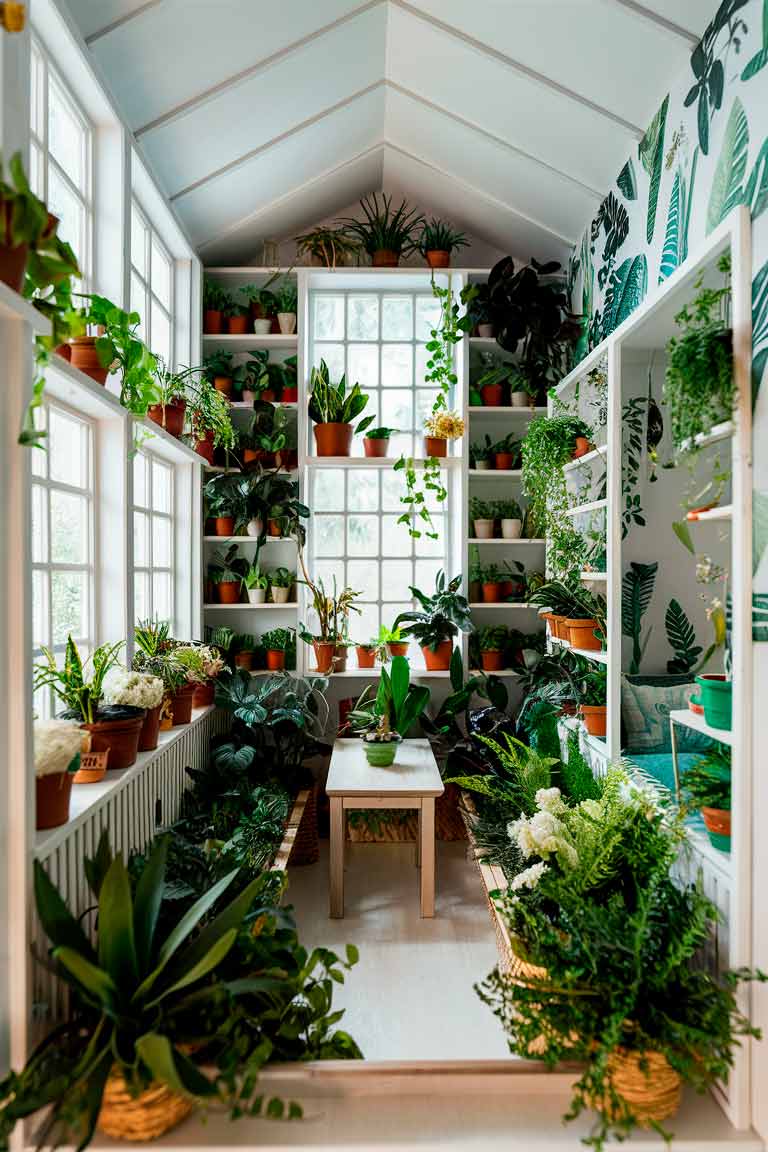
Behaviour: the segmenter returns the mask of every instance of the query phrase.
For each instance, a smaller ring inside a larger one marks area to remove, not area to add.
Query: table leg
[[[344,843],[345,837],[343,801],[341,796],[331,796],[330,801],[330,849],[329,872],[330,918],[344,918]]]
[[[422,825],[422,810],[420,804],[417,813],[417,832],[415,850],[415,863],[417,868],[421,868],[421,847]]]
[[[421,871],[420,881],[421,895],[421,916],[427,918],[434,917],[435,887],[435,801],[433,797],[423,797],[421,802],[420,819]]]

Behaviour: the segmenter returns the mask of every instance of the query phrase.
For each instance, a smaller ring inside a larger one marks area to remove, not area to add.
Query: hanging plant
[[[576,437],[592,438],[592,430],[580,418],[570,415],[549,416],[532,420],[522,446],[522,487],[530,501],[528,510],[535,524],[536,536],[547,536],[547,553],[550,570],[555,577],[565,576],[581,566],[586,555],[586,542],[566,514],[570,502],[563,467],[573,456]]]
[[[436,393],[426,425],[429,435],[444,439],[458,438],[464,431],[463,422],[459,416],[448,411],[448,402],[452,389],[457,383],[453,348],[464,337],[459,325],[459,306],[450,287],[442,288],[432,280],[432,292],[440,304],[440,317],[437,326],[431,330],[431,337],[425,346],[429,356],[426,365],[425,383],[436,385]],[[407,526],[411,537],[418,539],[424,533],[429,539],[437,539],[438,535],[427,504],[427,493],[431,493],[439,505],[447,499],[447,490],[443,482],[439,458],[430,455],[425,458],[420,477],[413,457],[401,456],[393,468],[404,473],[406,493],[399,499],[406,509],[397,521]]]

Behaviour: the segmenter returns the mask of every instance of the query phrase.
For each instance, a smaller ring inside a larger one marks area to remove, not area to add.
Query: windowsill
[[[215,705],[193,711],[192,724],[179,726],[159,733],[158,747],[150,752],[139,753],[135,764],[129,768],[118,771],[108,771],[102,781],[92,784],[73,785],[70,806],[70,818],[68,822],[55,828],[39,831],[35,835],[35,854],[38,859],[47,857],[80,824],[84,822],[92,808],[103,801],[134,777],[140,775],[149,764],[171,747],[186,734],[197,727],[215,709]]]

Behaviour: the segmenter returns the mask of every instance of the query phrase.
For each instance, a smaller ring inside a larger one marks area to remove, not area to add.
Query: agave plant
[[[392,197],[384,193],[374,193],[361,199],[360,204],[364,219],[347,218],[338,222],[349,234],[358,239],[361,247],[371,256],[376,252],[385,250],[395,253],[399,256],[407,255],[418,249],[421,230],[424,224],[424,216],[415,209],[410,209],[404,199],[394,211],[392,207]]]

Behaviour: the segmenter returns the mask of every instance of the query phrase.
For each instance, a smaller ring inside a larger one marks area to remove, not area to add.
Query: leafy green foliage
[[[706,232],[710,232],[726,217],[733,207],[742,202],[743,198],[742,185],[746,172],[749,143],[749,133],[746,113],[740,100],[736,97],[733,103],[724,134],[722,147],[712,182],[706,220]]]
[[[333,384],[330,379],[329,367],[322,359],[319,368],[312,367],[310,378],[309,416],[311,420],[318,424],[333,423],[351,424],[367,405],[369,397],[362,390],[356,382],[348,392],[347,387],[346,375],[342,375],[338,384]],[[355,430],[358,434],[374,422],[375,417],[371,416],[360,422]]]
[[[578,732],[570,731],[567,738],[566,757],[560,764],[559,774],[563,793],[575,804],[589,799],[598,800],[602,793],[602,784],[594,775],[591,767],[580,750]]]
[[[632,640],[632,655],[629,667],[630,674],[637,674],[651,634],[650,628],[642,639],[642,619],[648,609],[653,593],[658,566],[658,562],[646,564],[632,561],[623,578],[621,608],[622,634]]]
[[[750,79],[763,69],[768,61],[768,0],[763,0],[762,23],[762,47],[747,63],[741,73],[741,80],[744,82]]]
[[[637,184],[633,161],[631,156],[623,167],[617,179],[617,184],[625,199],[631,201],[637,199]]]
[[[454,229],[449,222],[433,217],[424,223],[419,242],[419,249],[422,254],[432,251],[450,252],[468,246],[468,242],[464,234]]]
[[[687,259],[690,218],[699,151],[697,147],[694,151],[689,174],[687,178],[682,167],[675,173],[668,212],[667,226],[660,267],[659,284]]]
[[[602,329],[603,338],[611,333],[638,307],[646,296],[648,272],[646,255],[641,254],[628,258],[612,273],[605,296]]]
[[[695,630],[684,610],[677,600],[673,598],[668,605],[665,615],[665,626],[667,639],[674,653],[674,659],[667,661],[667,673],[678,674],[691,672],[703,650],[701,646],[696,644]]]
[[[744,21],[736,16],[737,12],[747,4],[748,0],[722,0],[715,15],[691,54],[690,61],[695,80],[684,100],[685,108],[697,103],[697,122],[699,145],[703,154],[707,156],[709,149],[711,120],[722,105],[725,83],[724,60],[732,45],[737,53],[740,48],[741,38],[748,30]],[[728,35],[725,43],[718,44],[722,31]]]
[[[691,767],[683,776],[681,782],[682,787],[696,807],[709,807],[721,810],[731,810],[731,750],[726,746],[716,743],[710,751],[695,761]]]
[[[50,687],[61,701],[85,723],[93,723],[98,713],[98,706],[103,694],[104,681],[109,670],[116,665],[125,641],[102,645],[95,650],[84,664],[72,636],[68,634],[63,666],[59,669],[55,654],[45,646],[41,650],[44,660],[36,665],[34,685],[36,690],[43,687]],[[90,668],[90,677],[86,674]]]
[[[422,214],[408,206],[404,199],[395,210],[392,206],[392,197],[384,193],[374,192],[359,201],[364,219],[346,218],[340,221],[347,235],[356,239],[363,250],[372,256],[378,251],[385,250],[393,252],[400,256],[407,255],[419,248],[419,234],[425,222]]]
[[[757,398],[768,357],[768,261],[766,261],[756,274],[752,283],[752,339],[753,343],[752,366],[752,397],[753,407]]]
[[[592,438],[592,430],[580,418],[569,415],[540,417],[531,421],[522,446],[522,488],[530,500],[529,511],[539,527],[539,534],[548,536],[548,561],[554,576],[560,576],[580,566],[578,557],[585,546],[580,534],[574,529],[571,519],[564,514],[569,506],[568,490],[562,468],[572,457],[577,435]]]
[[[644,526],[646,522],[643,511],[640,494],[636,491],[639,481],[647,407],[647,400],[643,397],[636,397],[627,398],[622,411],[622,494],[624,505],[622,512],[622,540],[627,537],[633,525]]]
[[[440,570],[437,575],[434,594],[428,596],[416,587],[410,586],[411,593],[422,607],[422,611],[415,610],[400,613],[394,621],[394,627],[399,628],[403,636],[414,636],[421,646],[427,646],[434,652],[440,643],[455,636],[458,631],[469,633],[473,626],[468,601],[460,592],[462,581],[461,574],[447,582],[444,572]]]
[[[646,228],[646,240],[649,245],[653,238],[663,163],[666,120],[669,103],[669,95],[667,95],[656,113],[638,146],[639,159],[650,178]]]

